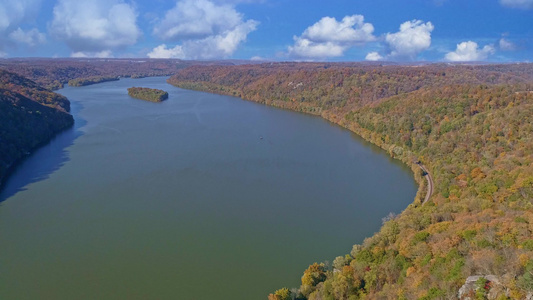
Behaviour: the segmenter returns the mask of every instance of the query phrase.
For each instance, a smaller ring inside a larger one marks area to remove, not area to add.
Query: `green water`
[[[265,299],[269,292],[284,286],[296,287],[304,270],[311,263],[333,259],[350,251],[352,244],[359,243],[379,229],[382,218],[390,212],[400,212],[412,201],[416,192],[416,185],[409,170],[389,158],[386,153],[362,141],[347,131],[316,117],[273,108],[229,97],[184,90],[166,84],[165,78],[123,79],[123,80],[76,88],[68,87],[60,91],[72,101],[76,125],[33,154],[14,172],[0,197],[0,238],[0,299]],[[132,86],[158,88],[169,92],[169,99],[160,104],[129,98],[126,89]]]

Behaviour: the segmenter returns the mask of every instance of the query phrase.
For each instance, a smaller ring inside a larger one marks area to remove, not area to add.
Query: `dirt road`
[[[434,184],[431,176],[427,169],[423,164],[419,163],[418,162],[419,167],[423,170],[425,174],[424,176],[426,179],[428,183],[428,189],[425,197],[423,202],[421,203],[423,204],[427,202],[433,193]]]

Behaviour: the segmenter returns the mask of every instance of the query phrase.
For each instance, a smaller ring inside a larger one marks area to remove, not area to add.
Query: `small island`
[[[130,87],[132,88],[128,88],[128,95],[134,98],[154,102],[160,102],[167,99],[168,97],[168,93],[162,90],[156,89],[147,88],[139,87]]]
[[[68,81],[69,86],[78,87],[105,82],[110,81],[118,81],[120,77],[116,76],[92,76],[94,77],[80,78],[73,79]]]

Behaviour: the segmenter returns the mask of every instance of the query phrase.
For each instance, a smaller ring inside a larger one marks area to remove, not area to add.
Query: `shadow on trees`
[[[80,129],[86,125],[87,121],[75,116],[84,108],[81,104],[76,102],[71,102],[71,112],[75,117],[75,121],[74,126],[59,133],[47,143],[37,149],[30,155],[21,161],[10,173],[4,185],[0,190],[0,203],[8,199],[21,191],[26,190],[28,185],[47,179],[55,172],[59,170],[62,166],[70,160],[68,148],[73,145],[75,140],[83,134]]]

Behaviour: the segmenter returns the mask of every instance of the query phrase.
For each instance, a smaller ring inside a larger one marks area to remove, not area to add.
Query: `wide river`
[[[263,299],[277,288],[299,286],[302,273],[311,263],[329,260],[349,252],[353,243],[359,243],[379,229],[383,218],[391,212],[400,213],[414,198],[417,187],[410,171],[383,151],[363,141],[348,131],[317,117],[274,108],[230,97],[185,90],[168,85],[163,77],[155,78],[129,79],[76,88],[68,87],[59,91],[71,100],[76,124],[25,160],[10,178],[0,198],[0,247],[0,299]],[[169,91],[169,99],[160,104],[129,98],[127,88],[132,86],[157,88]]]

